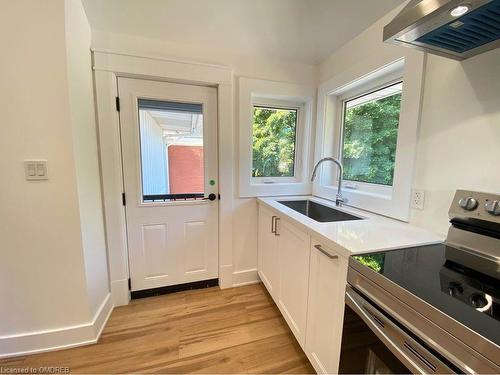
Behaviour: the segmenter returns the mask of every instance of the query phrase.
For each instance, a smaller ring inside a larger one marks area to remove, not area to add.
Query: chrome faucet
[[[342,164],[338,159],[331,157],[325,157],[318,161],[315,166],[311,177],[311,182],[313,182],[316,176],[319,165],[326,161],[331,161],[335,163],[338,167],[339,173],[338,184],[338,188],[336,196],[336,201],[335,199],[336,206],[342,206],[343,203],[347,203],[348,201],[347,199],[342,196],[343,169],[343,165]]]

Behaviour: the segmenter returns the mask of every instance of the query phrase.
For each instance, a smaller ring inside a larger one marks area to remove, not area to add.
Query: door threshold
[[[219,281],[217,277],[216,279],[212,279],[180,284],[162,287],[148,289],[135,291],[131,291],[131,299],[136,299],[155,296],[189,290],[196,289],[200,289],[212,287],[219,286]]]

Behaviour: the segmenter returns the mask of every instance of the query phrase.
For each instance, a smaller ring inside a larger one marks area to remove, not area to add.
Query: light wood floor
[[[269,295],[261,284],[221,290],[217,287],[183,292],[131,301],[131,305],[115,308],[97,344],[65,350],[4,360],[0,360],[0,367],[15,366],[29,367],[52,366],[68,366],[73,373],[267,373],[315,373]]]

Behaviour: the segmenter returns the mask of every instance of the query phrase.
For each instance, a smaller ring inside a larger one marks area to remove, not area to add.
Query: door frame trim
[[[220,193],[218,226],[219,234],[219,284],[221,288],[233,287],[232,245],[233,241],[232,221],[233,207],[235,162],[233,118],[233,69],[226,66],[176,60],[129,55],[92,50],[92,60],[93,64],[97,123],[99,139],[99,150],[107,245],[110,288],[115,306],[128,304],[130,300],[130,292],[128,288],[129,275],[125,212],[122,202],[123,178],[119,114],[116,109],[116,98],[118,94],[118,77],[142,79],[213,87],[217,88],[217,104],[219,193]]]

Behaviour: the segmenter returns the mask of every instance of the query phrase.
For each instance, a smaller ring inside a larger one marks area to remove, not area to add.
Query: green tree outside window
[[[392,186],[393,181],[397,139],[400,113],[401,93],[372,101],[349,108],[349,102],[345,102],[344,118],[342,162],[344,166],[344,179],[347,180]]]
[[[253,110],[253,146],[252,150],[253,154],[252,177],[293,177],[294,175],[296,130],[297,124],[297,109],[270,108],[255,106]]]

